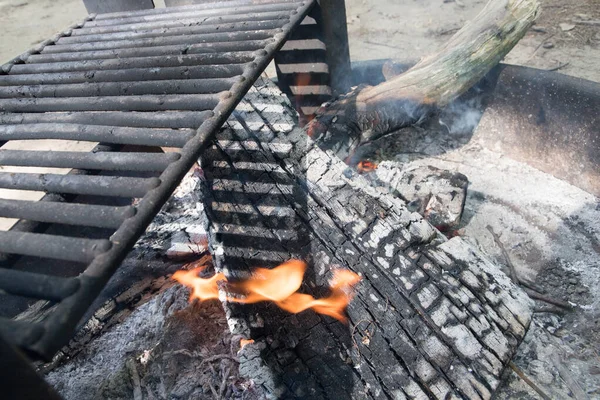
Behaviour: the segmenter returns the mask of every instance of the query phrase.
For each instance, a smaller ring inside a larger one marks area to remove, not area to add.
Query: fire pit
[[[13,349],[17,345],[31,357],[54,361],[39,367],[65,398],[100,396],[119,398],[193,397],[258,398],[489,398],[502,385],[504,368],[510,364],[530,326],[533,305],[509,269],[505,275],[467,239],[445,237],[383,186],[372,185],[388,161],[379,153],[367,154],[357,173],[329,151],[323,151],[298,128],[293,104],[307,120],[322,99],[349,86],[347,44],[334,52],[337,26],[329,8],[320,10],[311,3],[233,2],[98,16],[5,67],[2,140],[81,139],[102,143],[91,153],[0,151],[2,165],[78,168],[82,174],[31,176],[21,173],[0,177],[3,187],[50,192],[42,202],[2,201],[2,216],[24,220],[3,235],[0,250],[6,254],[1,289],[10,294],[3,310],[6,318],[2,327],[3,353],[20,368],[25,368]],[[594,88],[583,90],[577,81],[530,74],[531,70],[500,67],[486,78],[478,98],[472,96],[465,107],[478,110],[472,143],[498,148],[532,164],[593,192],[595,185],[593,154],[579,167],[580,174],[560,174],[551,162],[540,161],[540,154],[554,154],[559,144],[528,152],[518,143],[520,131],[536,127],[537,143],[544,142],[545,123],[592,138],[595,118],[586,107],[567,107],[564,116],[557,104],[573,92],[588,105],[600,98]],[[285,298],[247,286],[255,279],[275,279],[269,272],[295,275],[289,260],[300,260],[302,272]],[[226,312],[209,302],[187,306],[188,293],[164,278],[180,268],[174,277],[191,286],[211,282],[207,298],[221,298]],[[449,158],[435,166],[449,170],[448,162],[466,163],[449,152],[465,145],[463,136],[451,146],[432,140]],[[275,51],[283,46],[276,58],[280,89],[260,74]],[[473,208],[482,179],[477,177],[466,198],[468,219],[484,223]],[[28,385],[17,388],[37,397],[48,390],[26,368]],[[149,230],[93,306],[89,307],[149,223]],[[504,141],[489,134],[508,116],[515,121]],[[153,218],[182,178],[188,189]],[[47,257],[74,263],[51,265],[60,273],[50,277],[47,266],[30,257]],[[319,300],[343,297],[348,313],[328,309]],[[225,294],[237,285],[241,297],[255,294],[261,303],[249,305]],[[201,258],[189,264],[161,259],[160,254]],[[374,66],[381,72],[381,64],[355,65],[355,78]],[[25,302],[13,295],[51,300],[57,305]],[[356,291],[334,278],[349,272]],[[285,304],[292,295],[304,298],[306,306]],[[455,121],[442,117],[439,124],[451,131]],[[463,228],[476,237],[482,230],[467,223]],[[155,147],[180,147],[179,153],[164,153]],[[501,233],[494,245],[503,247],[509,234]],[[184,179],[184,174],[197,160],[200,167]],[[577,150],[577,135],[563,145]],[[549,85],[553,87],[546,98],[538,95]],[[393,134],[380,139],[379,146],[393,139]],[[536,110],[535,119],[521,115]],[[580,389],[567,381],[571,393]],[[517,265],[521,277],[529,272]],[[215,95],[229,88],[230,95]],[[71,232],[73,225],[87,228]],[[469,178],[475,172],[460,170]]]

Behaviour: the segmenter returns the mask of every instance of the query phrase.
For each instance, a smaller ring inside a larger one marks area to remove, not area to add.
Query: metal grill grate
[[[61,174],[56,173],[0,172],[0,188],[46,192],[43,201],[0,200],[0,217],[22,219],[11,230],[0,232],[0,252],[10,256],[27,256],[74,262],[84,264],[83,273],[72,277],[53,276],[41,267],[34,272],[14,269],[7,262],[0,270],[0,292],[57,302],[50,314],[41,322],[0,319],[0,334],[35,357],[49,359],[72,337],[78,321],[199,155],[209,144],[214,134],[287,38],[313,5],[313,0],[300,2],[236,1],[152,10],[91,16],[87,20],[4,65],[0,77],[0,143],[49,139],[101,143],[88,152],[4,149],[0,150],[0,166],[67,168],[77,169],[77,173]],[[100,228],[109,233],[101,237],[40,232],[33,228],[39,223]],[[78,202],[76,196],[136,199],[135,205],[108,205],[104,201]],[[175,153],[156,153],[145,147],[143,151],[131,151],[131,146],[158,146],[178,148]]]

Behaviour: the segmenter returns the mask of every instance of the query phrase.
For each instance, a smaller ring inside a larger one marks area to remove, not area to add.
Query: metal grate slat
[[[108,240],[98,240],[43,234],[23,232],[9,232],[0,232],[0,252],[10,253],[55,259],[87,263],[91,262],[97,256],[109,250],[112,243]]]
[[[32,123],[30,124],[8,125],[0,125],[0,139],[5,140],[32,140],[47,139],[72,140],[109,143],[148,146],[161,146],[181,148],[195,134],[193,129],[181,129],[177,130],[167,129],[155,129],[151,130],[140,128],[95,126],[82,124]]]
[[[155,171],[162,172],[170,163],[179,159],[181,155],[174,153],[166,153],[162,154],[152,153],[142,153],[136,152],[132,153],[122,152],[118,153],[102,152],[81,152],[59,151],[52,152],[44,151],[4,150],[0,152],[0,165],[13,166],[23,166],[59,168],[67,168],[88,169],[112,171]]]
[[[190,6],[93,16],[0,67],[0,161],[0,165],[18,170],[0,173],[0,188],[48,193],[41,201],[0,199],[0,217],[18,219],[15,229],[0,232],[0,252],[10,260],[26,257],[81,263],[81,273],[73,278],[60,278],[40,273],[41,264],[34,274],[5,263],[0,271],[0,289],[9,294],[58,302],[40,324],[25,321],[3,320],[0,334],[32,355],[47,360],[72,338],[79,321],[129,251],[201,153],[210,147],[215,133],[316,1],[294,1],[236,0]],[[98,149],[111,145],[111,152],[52,151],[5,145],[21,141],[26,144],[45,139],[99,143]],[[44,230],[50,224],[63,227],[83,227],[81,233],[56,234],[54,229]],[[28,172],[27,168],[67,168],[80,173]],[[166,147],[177,148],[177,153],[156,153],[156,149],[135,148],[135,146]]]
[[[8,269],[0,268],[0,290],[19,296],[25,296],[38,299],[46,299],[52,301],[59,301],[73,294],[79,287],[79,280],[72,278],[65,278],[45,275],[23,271],[16,271]]]
[[[47,202],[15,200],[4,200],[0,199],[0,217],[11,218],[17,218],[36,221],[40,222],[87,226],[117,229],[124,220],[135,215],[135,208],[132,206],[123,206],[119,207],[56,202]]]
[[[9,189],[40,191],[55,193],[65,193],[81,195],[128,197],[141,198],[150,190],[156,187],[160,184],[160,180],[156,178],[135,178],[116,176],[91,176],[48,174],[22,173],[0,173],[0,188]]]

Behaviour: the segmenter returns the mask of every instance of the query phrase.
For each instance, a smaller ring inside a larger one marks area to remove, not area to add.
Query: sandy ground
[[[429,137],[428,144],[443,148],[414,160],[401,154],[394,160],[405,165],[427,164],[465,173],[470,182],[462,233],[473,240],[501,264],[505,263],[485,227],[489,224],[500,234],[521,276],[542,285],[550,295],[573,302],[577,311],[561,315],[539,313],[516,359],[516,364],[554,398],[600,399],[600,329],[598,325],[600,304],[600,236],[599,199],[585,192],[539,171],[477,146],[476,140],[451,144]],[[389,58],[415,60],[435,50],[469,19],[474,17],[484,5],[485,0],[387,0],[379,1],[347,0],[348,25],[352,60]],[[600,82],[600,26],[574,24],[572,20],[600,20],[600,0],[541,0],[543,12],[534,27],[506,58],[506,62],[544,69],[557,69],[561,73]],[[82,0],[0,0],[0,57],[6,61],[84,17],[86,13]],[[498,398],[536,398],[534,393],[512,374]]]

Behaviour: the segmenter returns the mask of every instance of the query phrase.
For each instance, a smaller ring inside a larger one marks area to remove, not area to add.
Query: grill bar
[[[167,54],[184,55],[212,53],[217,49],[222,52],[230,52],[255,51],[264,47],[268,42],[268,40],[250,40],[246,41],[217,42],[209,43],[185,44],[135,48],[126,48],[107,50],[101,50],[83,51],[72,53],[62,53],[34,54],[27,57],[28,63],[41,63],[71,61],[84,60],[110,59],[116,58],[120,59],[129,58],[158,56]]]
[[[121,40],[98,42],[57,45],[46,48],[43,53],[58,53],[97,50],[107,50],[121,48],[146,47],[195,43],[225,42],[255,40],[267,39],[278,33],[278,29],[274,30],[263,30],[247,32],[237,32],[189,35],[185,35],[166,37],[160,37],[145,39]]]
[[[145,193],[159,185],[160,181],[156,178],[134,178],[115,176],[92,176],[45,174],[13,173],[0,173],[0,188],[24,190],[43,191],[57,193],[65,193],[83,195],[111,196],[122,197],[143,197]]]
[[[56,277],[34,273],[23,271],[16,271],[8,269],[0,268],[0,290],[15,295],[47,300],[54,301],[59,301],[73,294],[79,287],[79,281],[72,278],[68,278]]]
[[[256,21],[246,21],[239,23],[222,24],[214,25],[202,25],[187,27],[160,27],[155,29],[137,30],[134,31],[130,30],[124,32],[106,33],[92,34],[80,36],[68,36],[60,38],[57,42],[57,45],[121,40],[129,40],[145,38],[153,38],[157,36],[163,37],[202,34],[210,34],[228,32],[247,31],[254,30],[259,31],[277,29],[281,24],[279,20]]]
[[[94,97],[56,98],[33,98],[11,99],[0,99],[0,111],[9,112],[45,112],[68,111],[153,111],[180,110],[211,110],[219,103],[219,94],[201,94],[199,95],[146,95]]]
[[[0,334],[8,341],[18,346],[25,347],[34,343],[44,334],[44,327],[37,323],[31,323],[24,321],[13,320],[1,317],[0,318]]]
[[[111,112],[81,112],[59,113],[19,114],[0,114],[0,124],[37,123],[47,123],[51,122],[111,126],[158,128],[194,128],[201,124],[207,119],[211,117],[213,113],[212,111],[195,112],[191,111],[180,111],[158,112],[147,113],[141,112],[134,113],[130,112],[113,111]]]
[[[246,52],[237,52],[214,54],[168,55],[153,57],[142,57],[119,59],[86,60],[86,62],[75,61],[71,62],[39,63],[31,64],[15,65],[10,72],[21,74],[33,74],[53,72],[67,72],[84,71],[107,70],[117,70],[135,68],[145,68],[178,67],[204,65],[233,64],[240,64],[248,62],[252,60],[253,56],[252,52],[244,51]]]
[[[0,125],[0,137],[4,140],[33,140],[46,139],[75,140],[116,144],[174,147],[181,148],[195,134],[192,129],[173,130],[169,129],[158,129],[150,130],[141,128],[111,127],[77,124],[39,124]]]
[[[41,202],[14,200],[4,200],[0,199],[0,216],[8,218],[19,218],[41,222],[74,225],[99,227],[102,228],[118,228],[124,220],[135,215],[135,208],[131,206],[118,207],[55,202]]]
[[[20,232],[4,232],[0,231],[0,252],[5,253],[25,255],[86,263],[91,262],[96,256],[107,251],[111,248],[111,242],[107,240],[99,240],[78,238],[36,233]]]
[[[227,78],[223,79],[200,79],[132,82],[120,83],[113,82],[77,84],[46,85],[10,86],[0,87],[0,98],[24,98],[60,97],[114,96],[161,94],[209,94],[228,90],[235,82],[236,78]]]
[[[226,26],[229,24],[243,22],[261,22],[277,20],[288,19],[287,12],[275,11],[274,12],[254,13],[246,13],[239,15],[225,15],[206,17],[200,20],[192,13],[181,19],[174,19],[128,24],[117,25],[111,26],[83,28],[72,31],[71,37],[81,37],[89,35],[104,34],[135,31],[164,28],[177,28],[188,25],[195,26]]]
[[[143,22],[171,20],[179,18],[187,18],[192,15],[199,18],[229,14],[243,14],[257,12],[261,12],[292,11],[302,3],[278,3],[256,4],[247,6],[231,7],[227,7],[226,1],[223,8],[198,9],[193,7],[170,8],[168,13],[156,13],[131,17],[101,18],[87,23],[85,27],[107,26],[129,24]]]
[[[117,171],[156,171],[161,172],[172,162],[176,161],[180,156],[176,153],[167,153],[163,154],[151,153],[132,153],[122,152],[118,153],[102,152],[78,152],[62,151],[58,152],[36,151],[8,150],[0,150],[0,165],[64,168],[70,168]]]
[[[211,2],[207,3],[203,3],[174,7],[168,7],[160,10],[154,9],[136,11],[135,15],[140,16],[153,15],[159,12],[162,14],[166,14],[179,13],[183,10],[189,11],[211,9],[230,8],[236,6],[248,6],[252,4],[252,0],[233,0],[228,2],[215,3]],[[95,20],[101,21],[102,20],[127,17],[131,17],[131,12],[127,11],[119,11],[115,12],[103,13],[95,16]]]

